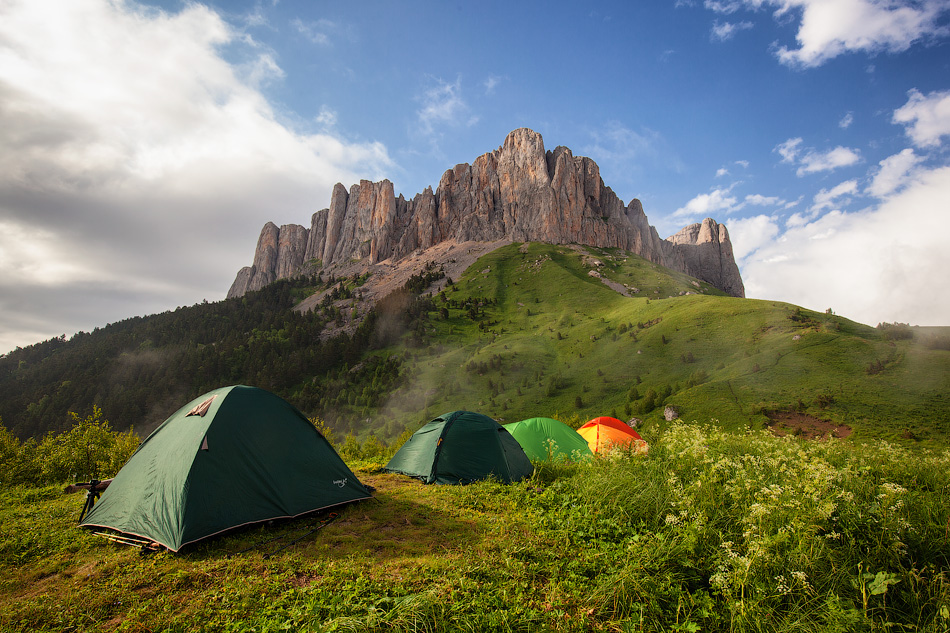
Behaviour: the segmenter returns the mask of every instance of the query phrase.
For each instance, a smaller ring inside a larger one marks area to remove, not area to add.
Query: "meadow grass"
[[[730,433],[714,422],[705,425],[678,423],[645,434],[652,447],[646,457],[618,453],[581,463],[537,464],[534,476],[513,486],[487,481],[468,486],[425,486],[412,479],[379,472],[377,462],[356,466],[359,479],[377,488],[375,499],[338,509],[339,518],[293,546],[278,551],[280,534],[290,540],[310,529],[316,518],[263,526],[205,542],[179,554],[140,555],[137,550],[108,542],[74,527],[82,498],[61,495],[57,487],[4,489],[0,517],[0,626],[5,631],[156,631],[778,631],[947,631],[950,617],[950,451],[913,450],[883,442],[869,444],[777,438],[760,431]]]

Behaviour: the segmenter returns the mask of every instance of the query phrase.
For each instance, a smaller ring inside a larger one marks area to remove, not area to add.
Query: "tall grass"
[[[675,424],[654,444],[648,458],[622,457],[578,466],[578,474],[545,490],[569,512],[552,513],[549,504],[540,504],[536,520],[576,546],[595,550],[610,558],[623,552],[619,563],[597,578],[591,595],[596,609],[651,629],[673,626],[672,612],[706,630],[849,630],[854,626],[885,630],[945,630],[950,624],[950,451],[916,453],[883,442],[858,448],[841,442],[808,442],[775,438],[761,432],[733,436],[714,426]]]
[[[856,445],[843,441],[812,442],[754,432],[730,434],[714,421],[705,425],[678,423],[645,436],[652,448],[647,456],[618,453],[579,463],[537,464],[534,477],[511,486],[489,480],[468,486],[424,486],[409,478],[358,468],[359,479],[377,487],[376,501],[349,507],[315,537],[266,560],[249,545],[284,529],[297,533],[301,526],[263,528],[211,541],[183,554],[144,558],[69,527],[79,509],[49,490],[10,489],[0,496],[0,630],[428,631],[947,631],[950,617],[950,451],[912,451],[885,443]]]

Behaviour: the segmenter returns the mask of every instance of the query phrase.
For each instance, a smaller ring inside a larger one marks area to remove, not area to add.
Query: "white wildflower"
[[[778,584],[776,590],[779,594],[784,595],[790,594],[791,590],[784,575],[779,575],[774,577]]]
[[[885,483],[881,484],[881,488],[888,494],[900,494],[905,493],[908,491],[899,485],[891,483]]]

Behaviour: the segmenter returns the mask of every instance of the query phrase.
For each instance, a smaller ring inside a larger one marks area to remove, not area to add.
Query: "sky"
[[[249,265],[264,223],[309,225],[312,213],[328,206],[333,184],[388,178],[406,198],[438,183],[443,171],[500,147],[509,131],[526,126],[542,134],[547,149],[561,145],[598,162],[604,182],[626,203],[637,197],[662,238],[708,216],[727,226],[749,298],[785,301],[870,324],[950,325],[950,248],[945,237],[950,209],[950,0],[693,0],[594,2],[211,0],[205,2],[110,0],[0,0],[0,353],[129,318],[224,298],[239,268]]]

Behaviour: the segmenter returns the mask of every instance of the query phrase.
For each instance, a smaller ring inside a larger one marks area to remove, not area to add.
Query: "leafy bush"
[[[883,337],[887,340],[909,340],[914,338],[914,333],[909,324],[896,322],[892,323],[882,322],[875,327],[882,332]]]
[[[38,443],[31,440],[21,444],[6,428],[0,425],[0,481],[5,483],[38,485],[109,478],[115,474],[137,448],[140,441],[133,431],[113,432],[108,421],[102,418],[102,409],[93,406],[92,413],[84,418],[73,412],[69,414],[74,423],[70,430],[61,434],[48,434]]]

